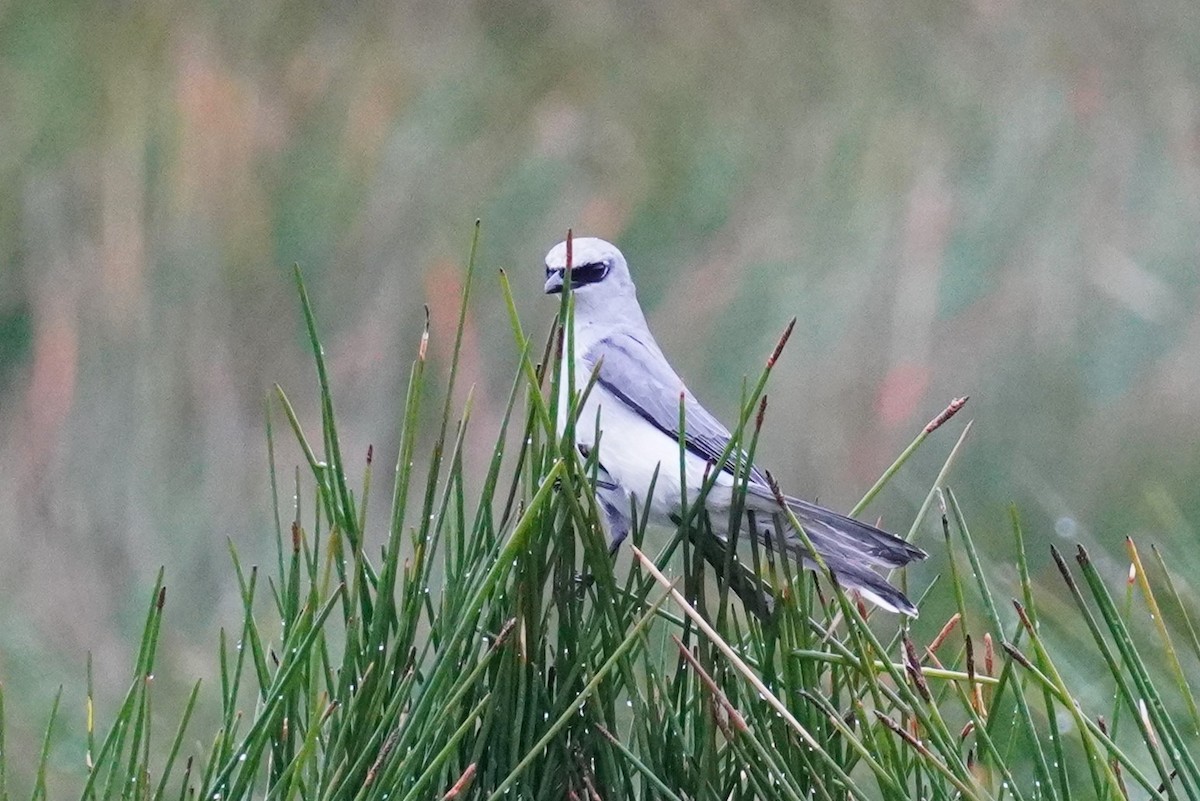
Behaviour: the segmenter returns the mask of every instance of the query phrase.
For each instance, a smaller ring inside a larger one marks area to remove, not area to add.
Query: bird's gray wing
[[[717,462],[730,440],[730,432],[690,394],[653,343],[647,344],[633,334],[621,333],[604,338],[585,353],[582,361],[589,372],[596,371],[598,385],[672,440],[678,440],[680,391],[683,395],[686,430],[684,444],[688,451],[708,461]],[[914,617],[917,611],[904,595],[870,568],[877,565],[897,567],[925,556],[924,552],[885,531],[799,499],[784,497],[784,501],[794,513],[835,577],[846,587],[856,589],[877,604]],[[778,500],[765,475],[751,465],[747,504],[773,514],[778,513]],[[797,534],[785,528],[785,548],[798,554],[807,566],[813,566]],[[749,605],[760,601],[756,590],[746,593],[738,592]],[[772,526],[756,532],[768,545],[771,541]],[[723,555],[715,560],[707,553],[714,565],[725,563]],[[722,469],[733,472],[727,464]]]
[[[600,340],[584,354],[583,361],[589,372],[599,368],[597,383],[606,391],[620,400],[641,417],[673,440],[679,439],[679,403],[682,390],[685,416],[685,449],[703,459],[715,463],[720,459],[731,438],[730,432],[703,407],[686,388],[655,345],[648,345],[631,333],[617,333]],[[751,481],[766,486],[767,478],[752,464],[748,473]],[[721,467],[726,472],[733,473],[732,465],[727,463]],[[739,452],[731,453],[731,460],[739,458]]]

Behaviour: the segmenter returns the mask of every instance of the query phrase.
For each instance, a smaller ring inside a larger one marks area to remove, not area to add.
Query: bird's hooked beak
[[[545,294],[558,294],[562,292],[563,286],[563,271],[559,270],[548,270],[544,290]]]

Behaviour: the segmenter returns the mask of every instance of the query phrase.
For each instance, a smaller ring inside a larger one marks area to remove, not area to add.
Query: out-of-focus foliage
[[[553,313],[539,295],[542,255],[568,228],[617,240],[630,260],[660,344],[715,412],[733,414],[743,374],[755,373],[789,316],[801,321],[774,379],[762,456],[792,491],[846,507],[950,396],[970,393],[976,433],[957,475],[980,542],[1007,529],[1003,504],[1021,505],[1036,570],[1049,570],[1044,541],[1083,539],[1104,570],[1117,570],[1122,536],[1136,529],[1165,541],[1185,577],[1200,566],[1189,521],[1200,520],[1200,274],[1200,23],[1189,3],[1119,1],[1048,7],[1020,2],[617,3],[84,3],[14,0],[0,5],[0,449],[0,676],[31,691],[7,700],[17,727],[94,651],[98,691],[119,690],[140,596],[166,562],[180,631],[211,633],[215,620],[239,619],[223,538],[233,537],[248,558],[270,554],[262,401],[270,384],[310,372],[287,268],[301,262],[325,317],[346,451],[393,457],[406,366],[428,302],[438,349],[450,347],[471,220],[483,217],[482,283],[508,268],[530,322]],[[476,384],[473,454],[483,462],[514,363],[501,303],[478,303],[468,324],[461,385]],[[920,455],[876,506],[878,512],[909,520],[943,454]],[[174,643],[174,658],[209,661],[209,640]],[[996,581],[1012,581],[1016,570],[997,560]],[[298,410],[311,429],[318,410]]]

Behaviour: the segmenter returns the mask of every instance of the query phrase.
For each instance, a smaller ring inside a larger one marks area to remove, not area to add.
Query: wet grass
[[[85,798],[355,799],[477,798],[934,799],[1200,798],[1194,677],[1200,649],[1186,593],[1157,548],[1149,571],[1130,540],[1131,581],[1117,593],[1083,549],[1053,556],[1063,581],[1035,589],[1026,560],[1031,547],[1014,511],[1011,526],[1018,599],[1005,600],[978,550],[949,479],[970,427],[954,443],[927,425],[855,509],[858,513],[918,447],[944,447],[946,459],[909,531],[927,514],[939,515],[944,536],[941,576],[897,576],[917,601],[940,594],[957,609],[949,620],[907,620],[867,609],[821,571],[807,572],[753,543],[715,551],[698,507],[660,548],[641,525],[631,538],[632,560],[610,558],[590,489],[596,471],[556,429],[558,382],[570,382],[570,420],[592,380],[547,367],[570,342],[570,293],[564,293],[558,326],[545,339],[525,332],[503,274],[498,285],[509,316],[517,367],[481,488],[469,495],[462,465],[472,406],[451,408],[470,288],[477,283],[473,243],[459,324],[432,451],[419,455],[421,402],[428,394],[428,328],[414,350],[387,520],[367,519],[376,460],[356,464],[344,454],[315,312],[296,274],[316,369],[322,428],[304,432],[283,388],[271,400],[267,425],[278,556],[269,572],[245,565],[232,545],[229,553],[242,598],[242,620],[216,640],[219,686],[194,685],[172,730],[160,729],[153,691],[160,636],[170,602],[161,576],[149,594],[144,630],[126,698],[107,721],[94,718],[89,668],[87,754],[78,756]],[[746,383],[733,443],[753,453],[762,422],[770,360],[760,377]],[[306,464],[292,479],[294,503],[284,507],[274,445],[281,420],[300,444]],[[37,766],[9,765],[0,739],[0,800],[9,774],[20,774],[45,799],[47,755],[55,748],[55,704]],[[1078,638],[1066,647],[1041,624],[1044,595],[1071,613]],[[770,594],[761,614],[748,611],[730,585],[743,581]],[[193,715],[200,706],[220,710],[217,729],[198,731]]]

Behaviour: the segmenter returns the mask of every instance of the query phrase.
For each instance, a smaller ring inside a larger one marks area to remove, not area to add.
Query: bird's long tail
[[[846,588],[858,590],[869,600],[885,609],[915,617],[918,610],[902,592],[891,585],[872,568],[896,568],[927,557],[924,551],[883,530],[809,502],[785,496],[784,500],[835,578]],[[769,544],[776,538],[772,516],[779,513],[778,503],[768,489],[751,486],[747,496],[748,506],[769,514],[758,523],[760,537]],[[784,523],[783,528],[787,549],[801,558],[806,567],[813,568],[815,564],[799,536]]]

